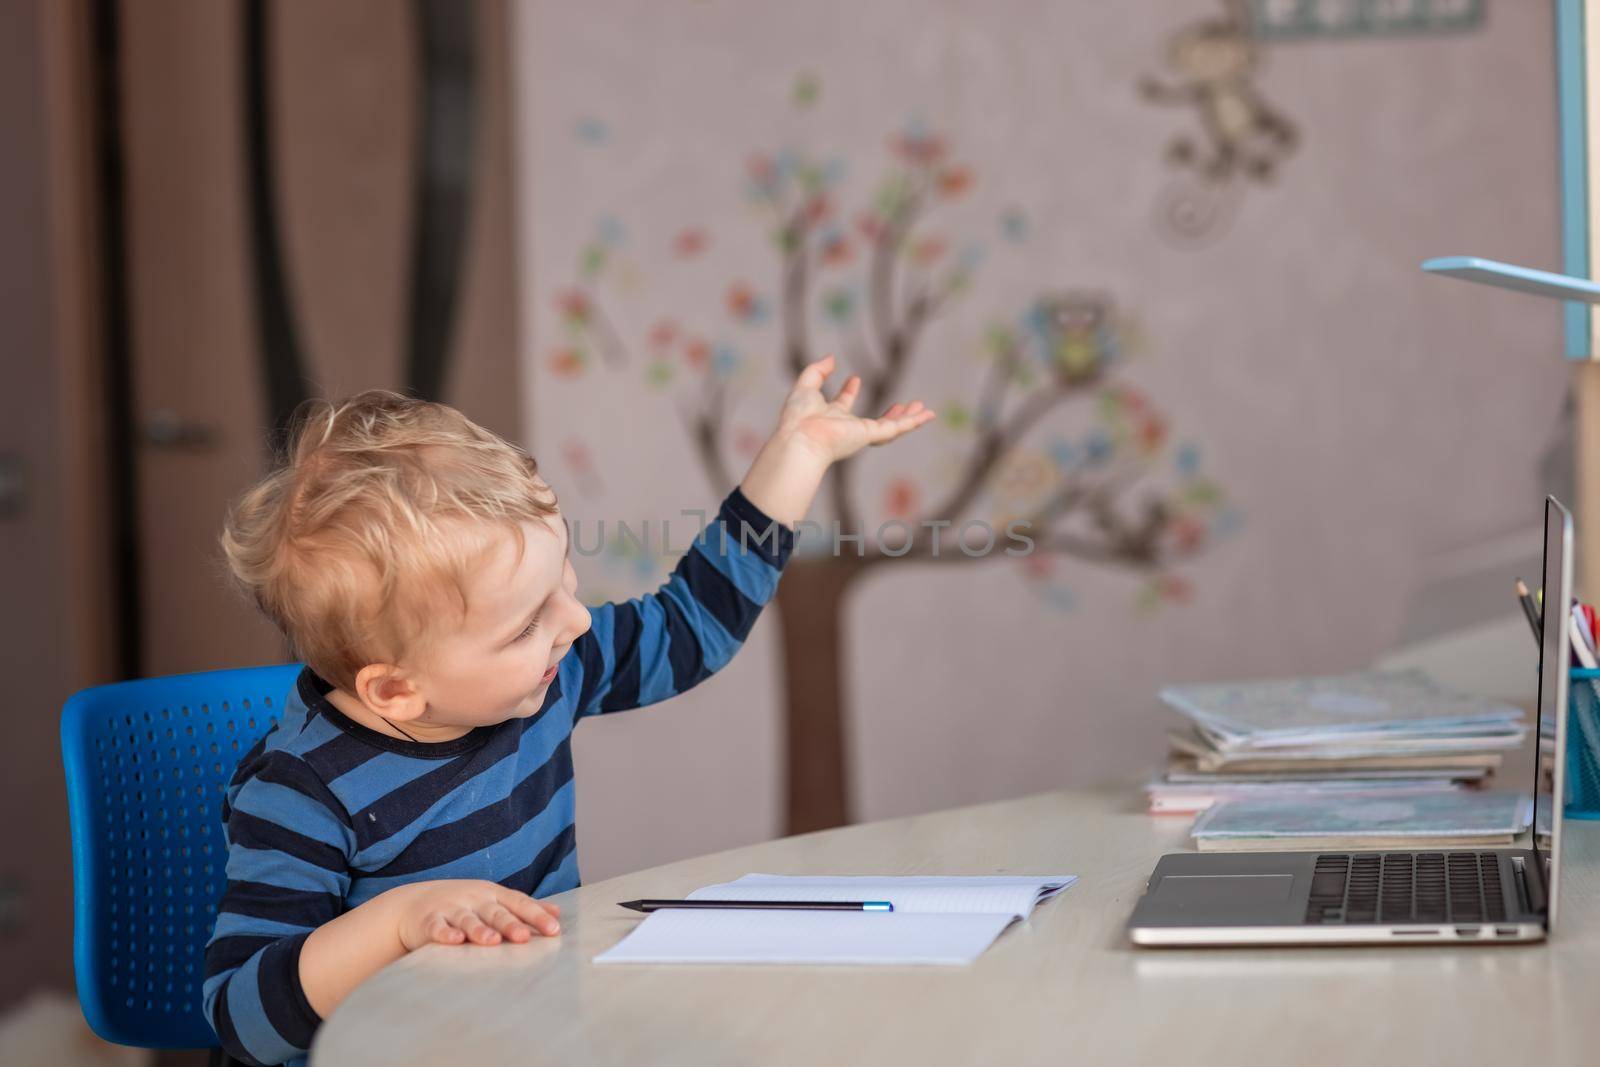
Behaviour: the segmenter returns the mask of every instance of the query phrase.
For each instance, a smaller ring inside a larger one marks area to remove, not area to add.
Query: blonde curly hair
[[[339,402],[309,401],[296,411],[282,464],[231,506],[220,543],[234,580],[286,637],[297,655],[326,681],[352,691],[357,673],[370,663],[393,663],[416,649],[450,593],[465,613],[465,578],[492,543],[490,533],[509,529],[523,551],[522,523],[558,515],[557,500],[530,455],[445,405],[373,389]]]

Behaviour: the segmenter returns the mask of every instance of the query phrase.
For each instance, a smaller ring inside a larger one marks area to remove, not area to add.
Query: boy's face
[[[426,720],[435,725],[480,726],[533,715],[540,709],[559,663],[577,638],[590,629],[590,612],[576,598],[576,575],[570,563],[570,534],[562,518],[522,523],[524,546],[519,558],[515,537],[508,531],[495,531],[478,567],[465,582],[466,612],[459,626],[428,636],[428,647],[414,678],[427,704]]]

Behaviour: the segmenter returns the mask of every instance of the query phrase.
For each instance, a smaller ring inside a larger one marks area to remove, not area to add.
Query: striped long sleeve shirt
[[[222,805],[228,843],[227,884],[206,954],[203,1007],[225,1050],[248,1063],[303,1062],[319,1020],[299,981],[299,953],[310,931],[396,885],[436,879],[487,879],[541,898],[579,886],[570,731],[582,717],[651,705],[693,687],[730,661],[775,591],[795,535],[770,519],[735,488],[656,593],[592,609],[592,626],[562,659],[538,714],[478,728],[450,742],[420,743],[391,738],[349,720],[325,698],[330,686],[308,670],[301,674],[277,725],[240,761]]]

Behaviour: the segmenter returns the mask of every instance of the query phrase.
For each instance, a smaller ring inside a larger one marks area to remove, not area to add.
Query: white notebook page
[[[594,959],[598,963],[916,964],[962,965],[974,961],[1015,918],[1011,915],[784,911],[729,911],[663,910],[652,913],[616,946]]]
[[[788,877],[758,874],[692,892],[688,899],[891,900],[894,913],[762,910],[663,910],[652,913],[618,944],[595,958],[595,963],[970,964],[1014,921],[1027,918],[1036,903],[1071,885],[1076,877]]]

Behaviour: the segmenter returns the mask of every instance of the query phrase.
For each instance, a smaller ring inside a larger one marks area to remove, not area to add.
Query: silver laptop
[[[1570,642],[1566,620],[1573,589],[1573,523],[1568,510],[1552,496],[1546,500],[1543,581],[1546,620],[1539,655],[1537,754],[1533,771],[1534,820],[1528,849],[1168,854],[1159,860],[1127,925],[1133,943],[1149,946],[1396,943],[1401,942],[1484,944],[1541,940],[1555,927],[1560,852],[1565,769]]]

